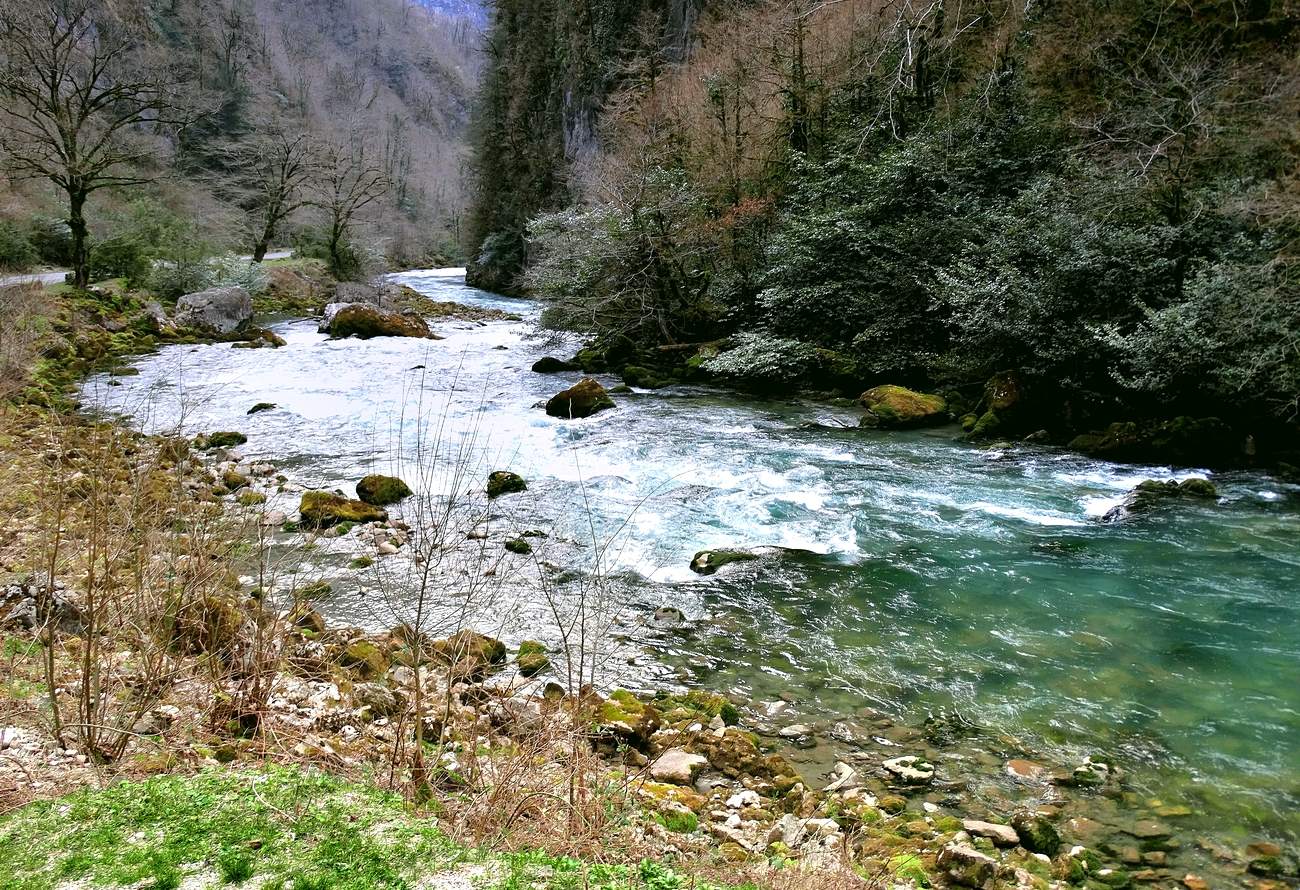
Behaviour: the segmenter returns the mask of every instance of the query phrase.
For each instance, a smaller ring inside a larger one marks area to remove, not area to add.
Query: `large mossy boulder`
[[[390,661],[389,655],[381,645],[373,640],[362,638],[350,642],[339,656],[339,664],[363,679],[369,680],[382,676],[388,668]]]
[[[324,491],[307,491],[302,494],[299,509],[302,525],[315,529],[323,529],[342,523],[364,523],[385,521],[388,517],[386,511],[363,501],[350,499],[335,493]]]
[[[380,507],[397,503],[410,496],[412,492],[405,482],[399,478],[390,476],[372,474],[365,477],[356,484],[357,497],[364,503]]]
[[[941,396],[916,392],[901,386],[884,385],[872,388],[861,395],[859,401],[867,413],[862,419],[861,426],[871,428],[894,429],[919,427],[941,424],[947,421],[946,402]]]
[[[248,325],[253,315],[253,306],[250,294],[241,287],[220,287],[184,295],[178,299],[174,319],[176,325],[204,332],[224,335],[235,333]]]
[[[635,365],[627,365],[622,372],[622,377],[625,384],[630,387],[649,389],[658,389],[671,385],[675,382],[669,377],[661,375],[653,369]]]
[[[328,306],[320,327],[321,332],[330,334],[334,338],[355,337],[359,339],[369,339],[377,337],[405,337],[435,339],[424,320],[418,314],[397,312],[362,303],[332,304]]]
[[[221,448],[232,448],[244,444],[248,441],[246,435],[236,431],[217,431],[196,437],[193,443],[196,450],[205,451]]]
[[[546,403],[545,411],[548,415],[561,418],[586,418],[600,411],[615,407],[615,404],[601,384],[592,378],[584,378],[578,383],[554,396]]]
[[[486,490],[487,495],[489,499],[495,499],[506,494],[524,492],[527,488],[526,481],[520,475],[507,471],[494,471],[489,475]]]

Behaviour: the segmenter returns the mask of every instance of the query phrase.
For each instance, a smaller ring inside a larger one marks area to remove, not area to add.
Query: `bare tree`
[[[178,123],[161,68],[148,63],[140,54],[135,25],[96,0],[0,0],[0,148],[13,175],[49,179],[67,195],[74,281],[79,288],[88,285],[88,231],[84,211],[89,196],[100,189],[141,184],[144,180],[138,166],[155,151],[142,132],[162,125]]]
[[[284,221],[308,203],[305,188],[319,167],[307,133],[291,133],[279,128],[272,131],[238,143],[231,150],[233,165],[239,173],[245,192],[242,202],[252,217],[253,261],[261,263]]]
[[[349,255],[348,236],[359,212],[385,195],[391,187],[391,182],[381,164],[369,159],[365,144],[333,143],[324,150],[317,188],[312,203],[328,215],[327,245],[331,270],[337,276],[343,277],[355,270],[356,260]]]

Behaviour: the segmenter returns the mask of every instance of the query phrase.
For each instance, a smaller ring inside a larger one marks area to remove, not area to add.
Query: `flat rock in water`
[[[962,822],[963,829],[972,835],[989,839],[997,846],[1012,847],[1018,845],[1020,840],[1016,831],[1011,826],[968,819]]]

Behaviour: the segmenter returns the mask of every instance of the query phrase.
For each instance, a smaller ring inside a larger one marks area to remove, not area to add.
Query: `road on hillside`
[[[20,274],[0,277],[0,287],[5,287],[22,284],[39,283],[46,285],[63,283],[69,270],[57,270],[46,272]],[[292,250],[269,251],[264,259],[269,260],[286,259],[292,256]],[[241,258],[252,261],[251,254]]]

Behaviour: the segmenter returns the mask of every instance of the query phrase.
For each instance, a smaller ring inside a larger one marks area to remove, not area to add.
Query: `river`
[[[1039,445],[990,447],[957,441],[952,429],[915,432],[859,431],[855,409],[802,400],[760,400],[699,386],[615,395],[618,408],[578,422],[549,418],[537,405],[581,376],[532,374],[538,356],[571,354],[576,344],[537,333],[534,305],[468,289],[456,269],[393,276],[428,296],[517,312],[524,321],[439,322],[440,340],[329,341],[311,321],[282,321],[273,327],[288,343],[283,349],[233,350],[227,345],[171,346],[138,361],[139,376],[90,379],[86,402],[131,415],[147,429],[242,430],[246,460],[272,460],[291,485],[271,502],[292,513],[297,485],[347,490],[362,474],[410,467],[417,431],[475,454],[474,467],[518,471],[530,490],[493,503],[498,528],[538,530],[539,562],[582,570],[599,542],[627,609],[615,631],[632,650],[620,663],[630,684],[688,683],[730,693],[761,727],[811,722],[822,740],[804,756],[817,769],[845,748],[923,744],[914,731],[929,714],[956,717],[970,737],[933,755],[970,780],[970,793],[996,807],[1018,794],[1000,769],[1007,756],[1068,765],[1091,753],[1128,770],[1130,795],[1090,802],[1086,816],[1112,825],[1161,811],[1190,837],[1205,835],[1233,844],[1267,836],[1293,848],[1300,836],[1300,491],[1257,473],[1214,473],[1218,503],[1179,502],[1123,524],[1097,520],[1141,479],[1210,475],[1192,468],[1118,465]],[[376,624],[373,583],[347,562],[362,544],[345,540],[300,557],[326,567],[337,592],[323,608],[333,621]],[[529,600],[522,584],[489,620],[507,639],[546,635],[547,603]],[[687,566],[698,549],[765,546],[792,548],[784,555],[697,576]],[[685,624],[661,628],[647,618],[660,605],[681,609]],[[275,402],[276,410],[245,414],[257,402]]]

